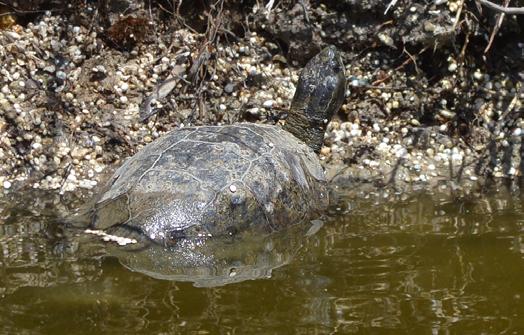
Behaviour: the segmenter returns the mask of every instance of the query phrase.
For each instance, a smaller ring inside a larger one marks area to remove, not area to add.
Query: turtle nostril
[[[171,243],[175,243],[181,240],[186,238],[187,236],[184,230],[174,230],[169,232],[168,236]]]

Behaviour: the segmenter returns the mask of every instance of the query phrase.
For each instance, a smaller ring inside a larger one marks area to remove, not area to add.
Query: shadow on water
[[[234,247],[234,243],[217,246],[216,254],[232,262],[203,267],[199,273],[181,273],[188,276],[201,276],[200,286],[213,286],[230,281],[238,283],[215,287],[195,287],[189,282],[156,279],[125,268],[115,258],[103,257],[104,245],[88,243],[57,226],[52,204],[45,203],[34,210],[26,203],[15,205],[0,202],[0,329],[5,333],[69,333],[72,328],[77,333],[154,333],[273,334],[291,333],[304,334],[352,333],[471,334],[515,334],[524,332],[523,310],[524,274],[524,201],[519,197],[499,194],[495,197],[456,201],[437,201],[435,197],[421,194],[408,199],[377,205],[372,201],[362,200],[345,209],[343,200],[316,234],[305,235],[301,228],[272,239],[247,239],[242,247]],[[127,266],[138,270],[151,262],[166,262],[153,253],[146,260],[121,257]],[[211,273],[219,283],[208,282]]]

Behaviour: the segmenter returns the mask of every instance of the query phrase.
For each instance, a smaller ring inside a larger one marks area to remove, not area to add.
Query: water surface
[[[103,257],[103,250],[84,250],[82,242],[71,238],[56,223],[58,202],[0,200],[0,333],[94,334],[100,333],[277,334],[524,334],[524,239],[524,202],[520,197],[499,195],[469,200],[438,200],[434,197],[421,195],[377,205],[365,200],[341,205],[317,232],[310,236],[300,236],[300,245],[293,244],[292,258],[283,257],[270,276],[217,287],[196,287],[190,282],[159,280],[125,268],[113,257]]]

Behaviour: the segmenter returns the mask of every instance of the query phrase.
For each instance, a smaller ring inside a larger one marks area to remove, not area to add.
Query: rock
[[[231,83],[229,83],[224,87],[224,91],[229,94],[230,94],[234,91],[235,87],[235,84]]]
[[[77,159],[81,159],[85,157],[90,151],[91,150],[86,148],[80,147],[75,147],[70,153],[72,158]]]
[[[263,102],[263,107],[266,108],[270,109],[273,108],[274,102],[273,100],[267,100]]]

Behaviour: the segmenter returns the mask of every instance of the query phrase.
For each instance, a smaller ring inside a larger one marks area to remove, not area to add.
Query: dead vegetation
[[[53,91],[56,87],[85,85],[85,92],[97,90],[97,98],[104,101],[94,106],[104,121],[99,124],[93,121],[82,131],[105,138],[106,152],[117,152],[107,162],[134,151],[142,139],[129,136],[129,130],[145,126],[164,131],[175,125],[228,123],[243,120],[274,123],[285,116],[285,105],[257,109],[265,101],[242,97],[245,91],[252,97],[261,91],[278,89],[272,81],[273,73],[251,72],[239,63],[247,56],[254,54],[258,60],[280,71],[297,68],[327,44],[335,44],[344,54],[350,85],[350,95],[338,116],[339,121],[357,123],[365,130],[372,130],[375,123],[388,124],[391,132],[398,133],[402,127],[439,130],[438,135],[480,153],[486,151],[486,144],[490,139],[496,147],[503,145],[495,133],[510,133],[521,125],[524,70],[524,17],[520,1],[502,0],[498,3],[482,0],[417,1],[343,0],[286,0],[274,1],[252,0],[44,0],[18,1],[0,0],[0,29],[15,31],[43,17],[47,12],[64,18],[67,25],[76,26],[91,44],[81,41],[76,44],[87,57],[74,64],[89,70],[79,84],[51,78],[47,104],[38,108],[50,108],[68,120],[82,115],[82,108],[66,102],[62,94]],[[132,122],[118,116],[127,106],[108,74],[117,72],[119,64],[134,61],[143,57],[151,57],[134,94],[124,97],[141,106],[139,117]],[[238,52],[242,45],[250,45],[251,50],[244,54]],[[355,147],[346,154],[370,151]],[[106,64],[107,72],[90,69]],[[79,99],[89,100],[91,95],[79,94]],[[26,148],[29,144],[20,142],[15,146]],[[346,161],[354,161],[353,157],[342,157]]]

